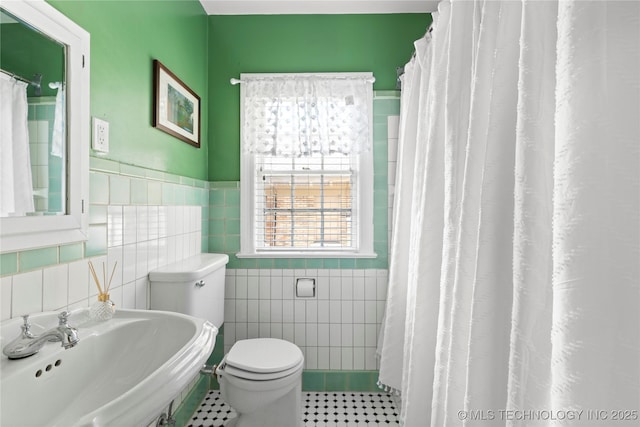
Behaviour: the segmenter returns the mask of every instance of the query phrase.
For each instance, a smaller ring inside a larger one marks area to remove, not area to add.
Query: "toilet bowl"
[[[216,370],[219,378],[222,399],[239,414],[230,425],[237,427],[297,427],[301,425],[301,383],[304,358],[300,349],[294,344],[283,340],[271,338],[258,338],[237,341],[224,358]]]

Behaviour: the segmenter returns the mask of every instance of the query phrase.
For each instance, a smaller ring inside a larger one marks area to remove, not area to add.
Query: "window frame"
[[[265,249],[256,247],[256,222],[255,200],[256,154],[246,153],[240,149],[240,252],[235,255],[239,258],[377,258],[373,248],[373,198],[374,192],[373,147],[373,96],[368,108],[369,122],[369,134],[371,150],[358,152],[359,168],[354,172],[356,176],[356,183],[355,187],[357,204],[352,207],[352,212],[357,216],[357,230],[354,234],[357,239],[357,243],[354,249],[306,249],[283,248]],[[354,73],[331,73],[331,76],[339,78],[347,76],[352,77]],[[244,97],[241,95],[240,123],[243,123],[243,109]],[[364,77],[371,77],[371,73],[358,73]],[[243,131],[241,126],[241,141]]]

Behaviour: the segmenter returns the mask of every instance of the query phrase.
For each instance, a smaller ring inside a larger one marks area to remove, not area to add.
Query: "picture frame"
[[[153,127],[163,131],[200,149],[201,125],[201,104],[200,97],[179,78],[157,59],[153,63],[153,82],[154,86],[153,97]]]

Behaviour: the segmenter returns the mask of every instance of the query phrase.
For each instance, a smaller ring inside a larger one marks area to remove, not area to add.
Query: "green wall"
[[[48,0],[51,4],[91,33],[91,115],[110,122],[110,151],[104,158],[189,177],[214,181],[239,181],[239,87],[229,85],[229,79],[246,72],[372,71],[376,77],[375,90],[395,89],[396,67],[406,64],[413,49],[412,42],[423,35],[431,20],[429,14],[344,15],[285,15],[207,16],[197,0],[68,1],[64,0]],[[152,59],[159,59],[201,97],[202,107],[201,149],[197,149],[152,127]]]
[[[105,158],[198,179],[208,179],[207,113],[208,102],[207,47],[207,16],[198,0],[88,1],[47,0],[55,7],[76,22],[91,34],[91,115],[107,120],[110,124],[110,151]],[[158,59],[196,92],[202,99],[202,141],[200,150],[152,127],[152,59]]]
[[[385,15],[283,15],[209,16],[209,95],[211,102],[209,113],[209,181],[239,181],[239,86],[230,85],[229,78],[238,78],[241,72],[337,72],[372,71],[376,79],[374,90],[395,90],[396,67],[402,66],[408,61],[413,50],[413,41],[423,36],[431,21],[430,14],[389,14]]]
[[[58,91],[49,88],[48,83],[63,80],[64,66],[64,50],[63,46],[21,23],[2,23],[0,27],[0,65],[3,70],[9,71],[25,78],[33,79],[34,74],[43,74],[41,96],[55,96]],[[34,88],[29,86],[27,92],[28,96],[34,96]]]

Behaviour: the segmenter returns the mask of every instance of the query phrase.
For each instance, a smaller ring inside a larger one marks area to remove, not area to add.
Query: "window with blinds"
[[[371,73],[316,73],[310,74],[241,74],[241,250],[237,257],[375,257],[373,250],[373,180],[372,131],[373,79]]]
[[[256,156],[256,179],[255,186],[256,250],[292,249],[317,251],[328,250],[357,250],[358,215],[355,209],[358,205],[357,194],[357,162],[354,156],[316,154],[310,157],[292,158],[269,156]]]

